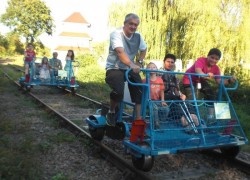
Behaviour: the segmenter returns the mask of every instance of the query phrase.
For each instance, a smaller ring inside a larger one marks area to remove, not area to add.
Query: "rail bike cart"
[[[50,78],[46,79],[42,79],[40,78],[40,74],[42,58],[40,57],[35,57],[30,64],[28,79],[26,81],[25,76],[24,76],[19,79],[19,84],[20,82],[21,87],[28,91],[34,86],[53,86],[62,87],[63,89],[67,88],[70,89],[73,95],[79,86],[75,78],[74,71],[74,67],[78,67],[80,62],[76,61],[71,61],[70,63],[69,70],[67,71],[62,70],[58,70],[58,73],[53,72],[55,71],[53,65],[54,64],[50,65]]]
[[[193,99],[184,101],[180,100],[166,100],[167,106],[160,106],[161,101],[155,101],[150,99],[150,95],[149,76],[150,72],[156,72],[160,74],[167,73],[180,76],[184,75],[184,73],[154,70],[140,69],[146,76],[146,83],[133,83],[128,80],[129,69],[126,73],[126,77],[129,83],[136,86],[140,86],[143,90],[141,109],[142,119],[134,119],[134,105],[127,102],[122,102],[117,116],[117,125],[111,129],[118,139],[122,139],[126,150],[130,152],[133,164],[136,168],[145,171],[150,171],[154,163],[154,157],[163,154],[173,154],[186,151],[209,149],[220,149],[221,153],[229,157],[235,158],[238,153],[240,145],[248,144],[248,142],[229,96],[228,91],[236,90],[238,86],[237,80],[233,87],[225,87],[223,83],[219,84],[216,100],[210,101],[198,98],[193,86],[191,86]],[[89,116],[86,120],[89,126],[89,130],[92,137],[97,140],[102,140],[105,134],[110,138],[110,128],[106,124],[106,120],[105,116],[107,109],[103,108],[102,110],[97,110],[96,115]],[[194,74],[188,73],[189,80],[193,76],[207,76],[200,74]],[[219,76],[223,80],[229,78],[232,76]],[[187,122],[188,126],[184,127],[182,123],[183,119]]]

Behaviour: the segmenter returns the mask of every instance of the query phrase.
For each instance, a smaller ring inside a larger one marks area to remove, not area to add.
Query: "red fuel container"
[[[135,120],[132,124],[131,132],[130,141],[133,142],[137,142],[139,139],[141,143],[144,139],[145,130],[146,126],[146,122],[143,120]]]

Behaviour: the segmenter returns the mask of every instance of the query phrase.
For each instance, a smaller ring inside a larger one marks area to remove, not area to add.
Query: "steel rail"
[[[111,162],[117,167],[125,173],[122,174],[126,174],[126,178],[128,177],[132,179],[139,179],[137,180],[143,179],[141,180],[146,179],[144,180],[151,179],[143,173],[144,172],[139,171],[128,163],[127,161],[120,157],[120,155],[116,153],[107,146],[98,141],[92,139],[91,135],[86,131],[74,123],[72,121],[56,110],[54,109],[46,103],[41,100],[36,96],[30,92],[29,93],[30,97],[31,96],[37,101],[43,105],[51,111],[69,125],[73,128],[75,135],[79,136],[79,134],[81,134],[85,135],[92,140],[98,146],[105,152],[105,156],[111,157],[110,158],[110,162]]]
[[[138,170],[124,159],[118,154],[112,150],[107,146],[98,141],[94,140],[89,133],[74,123],[69,119],[46,103],[39,99],[37,96],[30,92],[26,93],[28,94],[33,98],[40,104],[47,108],[55,115],[65,122],[72,128],[74,134],[78,137],[82,137],[86,136],[92,140],[95,144],[96,145],[101,148],[103,157],[109,157],[105,159],[109,161],[120,170],[121,170],[123,175],[122,179],[135,180],[148,180],[152,179],[149,175],[143,172]],[[100,105],[101,103],[84,96],[80,95],[78,96],[81,97],[95,103]],[[16,81],[13,80],[8,74],[4,72],[4,75],[7,77],[16,84],[16,85],[20,87],[20,84]]]
[[[205,153],[203,154],[205,154],[212,157],[216,159],[222,158],[226,160],[227,160],[228,163],[234,167],[235,167],[241,171],[248,175],[250,175],[250,162],[242,159],[237,156],[234,158],[232,158],[224,156],[223,155],[220,151],[221,150],[215,149],[217,150],[202,151],[200,151]]]

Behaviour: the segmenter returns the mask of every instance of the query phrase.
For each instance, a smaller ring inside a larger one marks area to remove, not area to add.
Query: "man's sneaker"
[[[102,116],[106,116],[108,114],[109,110],[109,105],[104,103],[102,103],[101,108],[101,114]]]
[[[115,113],[110,113],[110,111],[107,115],[107,123],[106,121],[107,125],[111,126],[115,126],[116,122],[115,115]]]

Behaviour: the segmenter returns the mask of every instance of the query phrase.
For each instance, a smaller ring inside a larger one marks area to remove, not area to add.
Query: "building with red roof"
[[[62,27],[56,39],[56,46],[54,50],[58,52],[60,54],[66,54],[69,49],[73,50],[77,53],[88,53],[91,51],[90,42],[92,39],[88,32],[90,31],[91,25],[81,14],[80,12],[74,12],[62,22]]]

